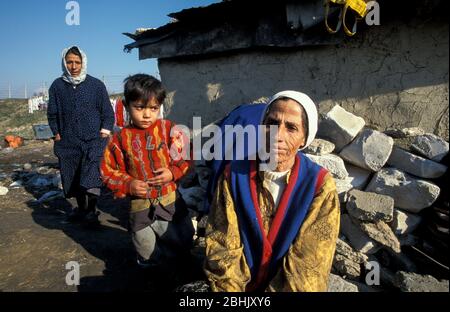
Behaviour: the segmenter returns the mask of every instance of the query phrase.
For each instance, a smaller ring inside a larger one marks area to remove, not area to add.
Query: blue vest
[[[238,218],[240,235],[244,248],[244,253],[256,288],[265,286],[264,284],[274,276],[277,265],[286,253],[296,237],[307,214],[316,193],[317,187],[321,185],[326,170],[313,162],[299,152],[294,166],[292,169],[288,183],[277,207],[277,214],[273,220],[269,233],[265,233],[260,217],[258,198],[255,187],[257,178],[255,161],[231,161],[229,176],[231,184],[231,189]]]
[[[232,111],[217,124],[221,128],[222,134],[225,134],[225,126],[229,125],[233,126],[240,125],[243,127],[250,125],[258,126],[262,120],[262,115],[266,108],[267,104],[246,104],[239,106]],[[207,193],[207,200],[205,200],[204,212],[207,214],[209,211],[212,198],[219,178],[225,167],[230,161],[225,160],[225,135],[222,136],[222,158],[219,160],[213,160],[208,163],[208,166],[213,170],[208,184],[206,195]],[[248,150],[244,149],[243,153],[244,159],[248,159]],[[236,143],[234,141],[232,148],[234,156],[236,153]],[[258,133],[256,133],[256,142],[258,142]]]

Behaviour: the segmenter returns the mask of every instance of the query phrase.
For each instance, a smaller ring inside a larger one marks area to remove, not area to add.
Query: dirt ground
[[[101,226],[97,229],[88,229],[79,224],[70,224],[65,221],[66,213],[76,205],[75,199],[57,199],[45,205],[36,203],[36,199],[44,193],[22,187],[18,188],[9,188],[8,194],[0,197],[0,291],[42,291],[75,292],[97,291],[101,292],[120,291],[156,291],[173,289],[174,284],[163,286],[153,278],[151,273],[137,267],[130,237],[126,229],[126,201],[114,201],[109,193],[101,196],[99,203]],[[0,184],[7,186],[4,177],[23,168],[23,164],[29,163],[34,167],[39,166],[58,167],[57,159],[53,154],[51,141],[26,141],[26,145],[9,153],[0,153],[0,173],[3,177]],[[70,286],[66,284],[66,274],[70,271],[65,267],[68,261],[77,261],[80,265],[80,285]]]

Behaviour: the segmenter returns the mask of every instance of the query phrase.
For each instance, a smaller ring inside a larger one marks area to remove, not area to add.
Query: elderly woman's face
[[[70,53],[71,54],[67,54],[65,58],[66,66],[68,70],[72,77],[77,77],[81,74],[82,64],[82,59],[77,55]]]
[[[287,100],[278,100],[271,104],[271,107],[264,121],[264,125],[274,125],[278,126],[278,132],[273,146],[270,146],[271,151],[277,156],[277,163],[285,163],[293,160],[299,148],[305,145],[306,137],[302,109],[296,101],[289,99]],[[268,126],[266,129],[267,136],[269,136]],[[269,137],[267,137],[267,142],[270,142]]]

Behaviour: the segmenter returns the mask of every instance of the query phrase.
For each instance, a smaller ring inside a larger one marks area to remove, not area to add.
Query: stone
[[[416,153],[412,148],[411,146],[414,141],[415,137],[406,137],[404,138],[394,138],[394,146],[396,146],[404,150],[412,153]]]
[[[385,134],[394,138],[404,138],[416,136],[425,134],[425,132],[422,128],[416,127],[412,127],[408,128],[399,129],[395,128],[393,129],[391,128],[384,131]]]
[[[446,172],[448,168],[446,166],[434,161],[415,155],[398,147],[394,146],[391,154],[387,162],[390,166],[394,167],[418,177],[432,179],[437,178],[441,176]]]
[[[398,239],[392,230],[389,225],[382,221],[378,221],[374,223],[364,222],[360,222],[360,228],[372,239],[381,245],[391,250],[396,253],[401,253],[400,243]]]
[[[364,119],[348,112],[340,106],[336,105],[326,114],[320,123],[318,130],[318,136],[328,140],[335,144],[335,151],[338,152],[355,138],[365,125]]]
[[[183,199],[188,207],[196,211],[203,211],[204,207],[204,202],[206,194],[206,191],[201,187],[196,186],[198,187],[185,188],[179,187],[178,189]]]
[[[346,206],[348,213],[353,217],[360,220],[365,221],[382,221],[391,222],[393,218],[394,201],[392,197],[384,195],[352,189],[348,193],[347,205]]]
[[[341,232],[348,240],[350,244],[355,250],[364,254],[372,254],[379,250],[378,244],[370,238],[361,230],[359,226],[355,225],[347,214],[343,214],[341,217],[341,223],[340,228]]]
[[[386,163],[391,153],[394,142],[392,138],[378,131],[370,129],[365,129],[354,141],[343,149],[339,154],[344,160],[358,167],[372,171],[379,171]]]
[[[355,285],[347,281],[341,277],[337,275],[331,273],[329,276],[328,287],[328,292],[358,292],[358,287]]]
[[[439,195],[441,189],[436,185],[428,181],[413,178],[413,177],[395,168],[384,168],[376,173],[367,187],[366,191],[390,196],[394,199],[395,207],[403,209],[413,213],[417,213],[433,204]]]
[[[360,264],[352,261],[339,254],[335,254],[333,263],[332,268],[332,272],[344,277],[352,280],[356,280],[360,278],[361,272],[361,268]]]
[[[390,224],[391,228],[397,236],[402,235],[408,234],[414,231],[419,225],[422,219],[419,215],[408,213],[398,209],[394,209],[393,220]]]
[[[352,186],[353,188],[361,190],[365,189],[371,178],[372,172],[347,163],[346,162],[345,166],[349,175],[348,180]]]
[[[344,179],[348,177],[348,173],[345,166],[344,162],[339,156],[332,154],[330,154],[319,156],[309,154],[305,154],[309,159],[328,170],[332,175],[334,178],[339,179]]]
[[[211,290],[209,285],[207,281],[199,280],[201,281],[197,281],[193,282],[180,286],[175,289],[175,292],[210,292]]]
[[[317,138],[312,141],[312,142],[308,147],[303,150],[304,152],[305,153],[319,156],[329,154],[333,152],[335,148],[335,145],[331,142],[323,139]]]
[[[411,127],[407,128],[403,128],[401,131],[405,136],[406,137],[417,136],[425,134],[425,132],[422,128],[418,127]]]
[[[344,203],[346,202],[348,197],[347,195],[348,191],[352,189],[353,185],[352,187],[351,180],[348,178],[342,180],[340,179],[335,179],[335,182],[338,195],[340,203]]]
[[[426,157],[432,160],[439,162],[446,156],[449,151],[449,143],[444,140],[438,136],[433,134],[429,133],[419,136],[417,136],[411,146],[412,149],[421,155]]]
[[[389,128],[382,132],[385,134],[395,139],[398,138],[404,138],[405,136],[405,135],[400,129],[396,128]]]
[[[0,187],[0,196],[2,196],[6,195],[9,191],[7,187],[1,186]]]
[[[402,271],[398,271],[395,275],[394,280],[394,285],[404,292],[449,292],[449,280],[442,280],[440,281],[430,275],[421,275],[414,273],[410,273]]]
[[[340,238],[338,238],[336,242],[336,253],[342,255],[353,262],[362,263],[366,262],[368,260],[368,256],[362,253],[355,251],[347,242]]]
[[[10,153],[14,151],[14,148],[10,147],[5,147],[7,148],[3,148],[1,151],[1,152],[6,154]]]
[[[31,170],[32,169],[32,165],[30,163],[26,163],[23,165],[23,169],[26,170]]]
[[[40,166],[42,167],[38,167],[36,170],[37,173],[42,174],[47,174],[51,173],[51,169],[47,166]]]
[[[339,238],[336,243],[336,249],[334,257],[333,265],[333,269],[341,276],[355,280],[359,278],[361,273],[361,265],[367,261],[368,257],[362,253],[354,251],[353,248],[344,241]]]
[[[357,286],[359,292],[382,292],[383,290],[378,288],[374,288],[378,286],[369,286],[366,284],[365,283],[352,280],[351,283],[356,286]]]

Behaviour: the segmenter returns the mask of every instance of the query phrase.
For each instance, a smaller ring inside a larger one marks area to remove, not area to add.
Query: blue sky
[[[167,14],[191,7],[203,6],[220,1],[206,0],[78,0],[80,8],[80,26],[70,26],[66,24],[66,16],[69,12],[66,8],[67,0],[18,0],[14,1],[0,1],[0,98],[7,97],[10,84],[13,97],[24,97],[26,87],[29,96],[45,84],[48,85],[61,74],[61,50],[69,45],[79,45],[88,55],[88,73],[99,78],[105,76],[107,86],[114,90],[120,88],[120,81],[129,74],[140,72],[155,74],[157,70],[157,63],[155,59],[139,61],[136,48],[132,53],[123,53],[123,46],[133,41],[121,33],[126,32],[134,32],[136,28],[158,27],[170,22]]]

